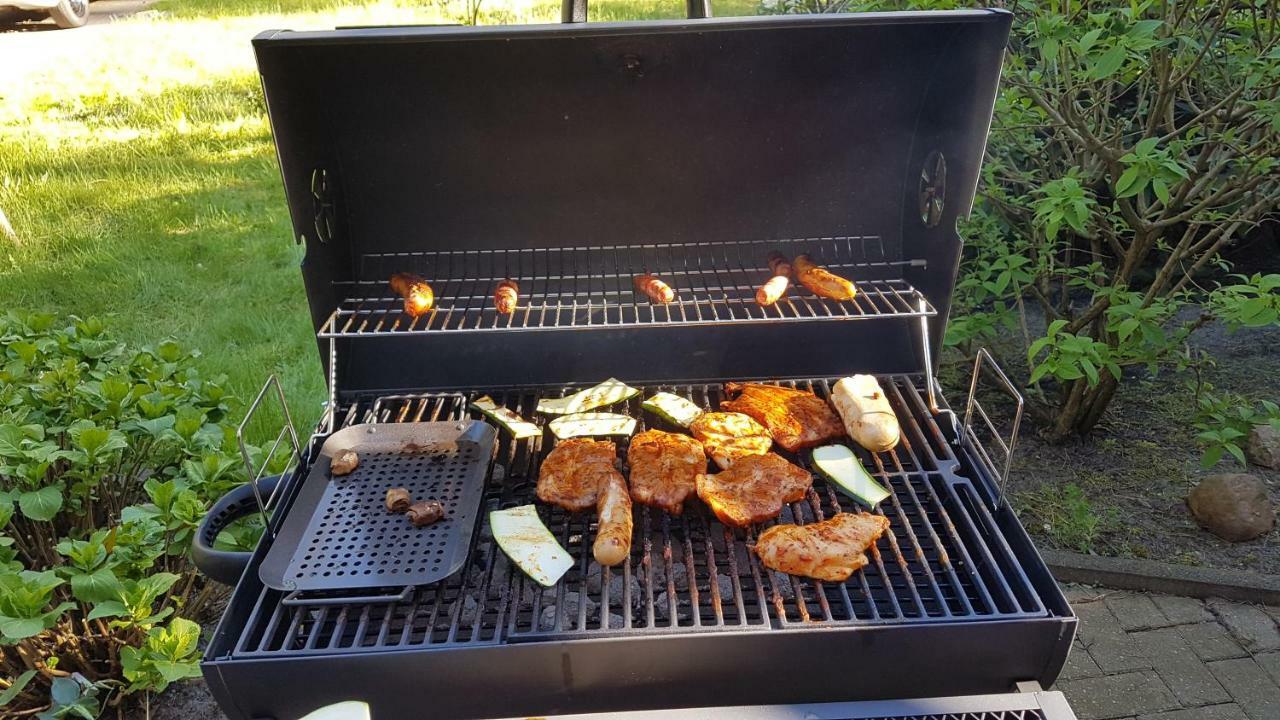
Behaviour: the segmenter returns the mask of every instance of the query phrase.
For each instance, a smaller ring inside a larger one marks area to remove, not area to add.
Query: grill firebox
[[[680,518],[636,504],[636,532],[631,560],[620,568],[601,568],[591,560],[590,544],[595,532],[593,513],[573,514],[541,504],[540,510],[550,530],[579,562],[554,588],[543,589],[514,568],[497,548],[484,518],[466,569],[440,583],[417,587],[402,603],[282,604],[282,593],[265,588],[232,657],[254,657],[590,638],[676,632],[753,631],[830,626],[994,620],[1044,616],[1048,613],[927,406],[918,378],[899,376],[882,380],[903,426],[903,443],[889,453],[863,453],[866,464],[892,495],[878,510],[891,519],[890,531],[870,550],[871,564],[844,583],[825,583],[768,571],[747,548],[756,534],[725,528],[696,500]],[[537,467],[552,443],[541,439],[514,442],[503,435],[483,502],[485,512],[534,502]],[[468,394],[448,393],[371,398],[349,404],[341,414],[344,424],[456,420],[467,415]],[[777,522],[805,524],[839,511],[858,512],[857,504],[817,476],[806,500],[789,505]],[[708,410],[719,406],[719,384],[650,386],[643,395],[662,390],[682,394]],[[498,403],[532,416],[539,396],[560,396],[573,388],[547,393],[507,389],[494,395]],[[828,395],[829,380],[802,380],[784,384]],[[649,421],[636,399],[613,409]],[[626,441],[619,443],[620,458],[625,458]]]

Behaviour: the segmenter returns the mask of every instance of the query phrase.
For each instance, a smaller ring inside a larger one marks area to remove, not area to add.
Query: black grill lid
[[[654,243],[721,242],[856,235],[882,238],[881,257],[927,260],[927,266],[904,266],[900,273],[937,307],[940,317],[929,329],[935,349],[941,338],[961,247],[954,225],[971,207],[1011,17],[1001,10],[947,12],[790,16],[631,23],[479,27],[413,27],[265,33],[254,40],[297,240],[308,245],[303,272],[317,330],[344,296],[343,281],[359,280],[365,254],[486,248],[568,247]],[[902,357],[883,370],[919,370],[919,357]]]

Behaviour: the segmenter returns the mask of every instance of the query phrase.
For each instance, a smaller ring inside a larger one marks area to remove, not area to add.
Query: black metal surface
[[[593,516],[540,507],[546,525],[579,562],[554,588],[542,589],[508,564],[483,523],[466,571],[437,584],[419,586],[409,602],[374,607],[318,608],[281,605],[279,593],[264,589],[252,618],[232,653],[234,657],[274,657],[401,648],[720,631],[769,631],[796,627],[890,625],[1042,617],[1050,614],[970,481],[964,477],[941,429],[927,413],[920,389],[911,378],[901,377],[885,383],[903,425],[904,441],[893,452],[863,455],[864,461],[893,494],[879,510],[891,518],[890,532],[870,551],[871,565],[843,585],[771,573],[747,550],[754,534],[726,529],[696,501],[679,519],[642,505],[635,508],[636,531],[631,560],[619,568],[601,568],[592,561]],[[515,443],[501,440],[494,478],[484,489],[483,509],[490,510],[533,502],[538,462],[551,445],[549,438]],[[453,394],[358,402],[345,408],[344,423],[410,421],[420,417],[451,419],[463,417],[465,400]],[[787,507],[778,522],[810,523],[840,510],[856,512],[858,505],[818,478],[807,500]],[[513,391],[494,393],[495,400],[533,418],[538,393]],[[661,386],[686,395],[708,409],[719,405],[719,386]],[[636,397],[623,410],[646,421]],[[827,381],[798,383],[825,396]]]
[[[765,238],[876,234],[908,258],[929,258],[929,268],[903,267],[899,277],[925,295],[946,319],[961,243],[953,228],[971,204],[1010,19],[1002,12],[963,12],[776,17],[526,27],[373,29],[310,33],[271,32],[255,41],[296,235],[307,240],[304,276],[317,330],[345,297],[343,284],[358,280],[359,257],[372,253],[759,240]],[[919,356],[908,343],[891,343],[886,351],[850,341],[859,331],[843,327],[829,331],[847,347],[811,374],[832,375],[874,364],[895,372],[918,372]],[[946,157],[947,195],[932,228],[920,218],[921,172],[933,152]],[[390,367],[374,376],[356,372],[344,387],[354,390],[423,387]],[[679,357],[707,351],[701,331],[686,329],[663,339]],[[317,237],[317,204],[311,186],[318,169],[326,182],[321,212],[326,240]],[[940,321],[929,329],[935,351],[945,329]],[[616,345],[601,344],[596,351],[617,356]]]
[[[328,438],[307,475],[297,498],[259,569],[259,577],[267,587],[290,591],[325,591],[432,584],[457,573],[466,561],[479,514],[485,480],[494,447],[495,432],[492,426],[480,421],[424,422],[403,419],[393,425],[349,425]],[[392,487],[405,487],[415,501],[436,500],[446,508],[444,518],[426,527],[414,527],[404,515],[387,512],[384,495]],[[360,464],[346,476],[332,476],[329,466],[330,457],[343,449],[357,452]],[[304,602],[296,598],[283,607],[301,607]]]

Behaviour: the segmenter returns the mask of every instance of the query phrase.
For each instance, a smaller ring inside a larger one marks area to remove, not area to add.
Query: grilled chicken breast
[[[781,513],[784,502],[794,502],[802,499],[812,483],[812,477],[808,471],[796,466],[774,453],[766,453],[761,455],[749,455],[737,458],[728,469],[713,475],[699,473],[696,479],[697,494],[723,524],[738,527],[744,527],[776,517]]]
[[[804,525],[777,525],[767,529],[759,535],[754,549],[763,564],[770,569],[788,574],[805,576],[825,581],[842,582],[869,562],[864,552],[888,529],[889,520],[883,516],[862,512],[857,514],[840,513],[825,521]]]
[[[735,400],[722,402],[721,409],[745,414],[763,424],[775,442],[790,452],[819,445],[829,440],[841,437],[844,433],[844,428],[839,418],[826,401],[809,392],[795,389],[763,384],[725,383],[727,393],[739,395]]]
[[[598,524],[596,538],[593,545],[593,555],[597,562],[606,566],[613,566],[624,562],[628,556],[631,548],[633,526],[631,498],[628,494],[627,486],[621,475],[616,472],[605,480],[601,487],[597,508],[598,514]]]
[[[646,430],[631,439],[627,454],[630,471],[629,479],[631,498],[640,503],[658,507],[674,515],[682,514],[684,500],[695,492],[695,481],[697,474],[706,471],[706,456],[703,448],[699,442],[685,435],[655,430]]]
[[[573,512],[581,511],[596,506],[601,490],[606,482],[616,477],[621,480],[622,476],[614,466],[616,447],[612,441],[598,441],[587,438],[576,438],[561,442],[547,455],[540,468],[536,490],[538,498]]]
[[[708,412],[701,415],[690,424],[690,431],[702,444],[706,454],[722,469],[728,469],[737,458],[755,455],[762,455],[768,452],[772,444],[766,428],[747,415],[734,412]]]

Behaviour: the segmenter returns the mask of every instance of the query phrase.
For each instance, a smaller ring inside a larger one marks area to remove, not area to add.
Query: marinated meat
[[[602,485],[597,509],[598,513],[598,525],[596,537],[593,546],[593,555],[597,562],[606,566],[613,566],[624,562],[630,553],[633,527],[632,506],[626,483],[620,474],[614,473]]]
[[[856,286],[850,281],[818,265],[807,255],[801,255],[794,259],[793,268],[800,282],[813,293],[819,296],[841,301],[852,300],[856,295]]]
[[[727,393],[739,395],[735,400],[722,402],[721,409],[746,414],[763,424],[775,442],[790,452],[819,445],[829,440],[841,437],[845,431],[838,416],[824,400],[807,391],[764,384],[725,383]]]
[[[634,284],[637,291],[645,294],[654,303],[665,304],[675,301],[675,292],[669,285],[651,274],[644,274],[634,277]]]
[[[796,466],[774,453],[740,457],[727,469],[715,475],[699,474],[696,479],[697,494],[724,524],[737,527],[744,527],[776,517],[780,514],[784,503],[802,500],[812,483],[812,477],[808,471]]]
[[[435,296],[431,287],[423,277],[410,273],[396,273],[391,276],[389,283],[392,291],[404,299],[404,312],[415,318],[431,310],[434,305]]]
[[[541,465],[536,490],[538,498],[573,512],[585,510],[595,506],[604,483],[614,477],[622,478],[614,464],[616,448],[612,441],[598,441],[587,438],[574,438],[560,443],[549,453]]]
[[[864,552],[888,529],[889,520],[883,516],[862,512],[857,514],[840,513],[825,521],[801,526],[793,525],[776,525],[759,534],[754,550],[767,568],[789,574],[805,576],[825,581],[842,582],[869,562]]]
[[[721,469],[727,469],[739,458],[767,453],[773,444],[766,428],[747,415],[735,412],[709,412],[701,415],[690,424],[690,432],[701,442],[706,453]]]
[[[412,504],[412,499],[408,489],[401,487],[388,489],[385,498],[385,505],[388,512],[397,513],[403,513],[407,511]]]
[[[685,435],[657,430],[648,430],[637,435],[631,440],[627,455],[630,468],[629,484],[632,499],[639,503],[658,507],[674,515],[682,514],[684,500],[695,492],[697,474],[706,471],[706,456],[702,446],[694,439]]]
[[[410,506],[406,512],[406,516],[415,527],[423,527],[431,524],[443,518],[445,514],[445,509],[439,501],[431,500],[416,503]]]

